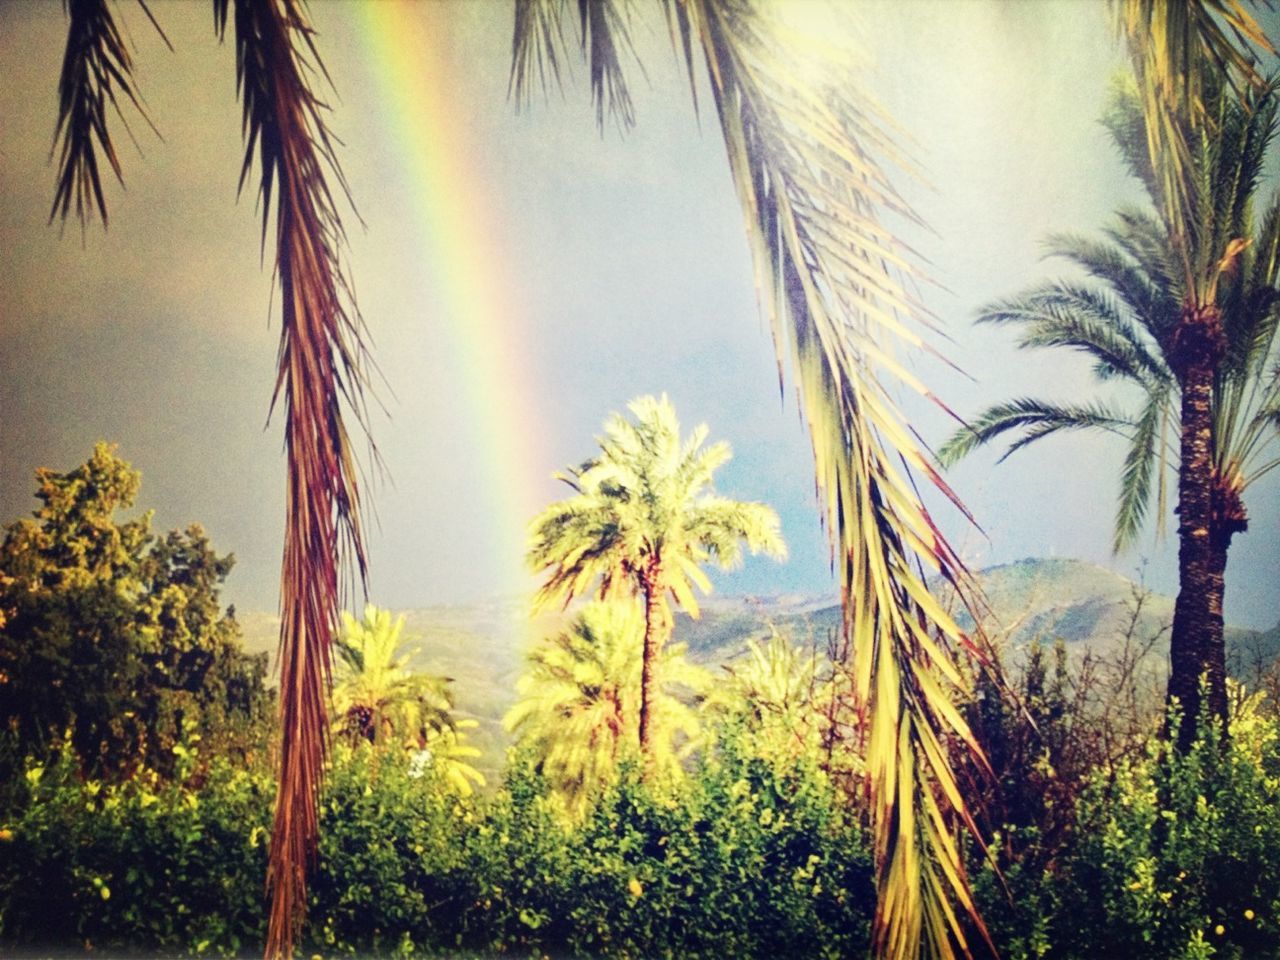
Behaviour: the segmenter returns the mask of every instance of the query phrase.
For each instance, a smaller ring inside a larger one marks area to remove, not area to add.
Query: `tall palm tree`
[[[453,703],[446,678],[413,671],[407,665],[417,650],[407,649],[402,637],[405,616],[393,619],[390,611],[367,604],[361,622],[343,610],[341,631],[335,641],[336,665],[333,693],[334,727],[353,739],[380,744],[391,742],[422,747],[430,733],[453,728]]]
[[[634,753],[638,737],[644,619],[638,605],[630,599],[589,603],[566,630],[538,644],[529,654],[527,670],[516,685],[520,698],[503,719],[505,728],[517,734],[519,744],[530,747],[543,775],[563,799],[571,815],[581,815],[592,798],[615,779],[621,760]],[[661,776],[677,776],[686,757],[700,742],[700,721],[690,698],[705,693],[711,684],[709,674],[686,661],[684,644],[669,644],[660,651],[655,669],[652,746],[655,766]]]
[[[640,599],[644,613],[638,729],[639,747],[648,768],[654,756],[651,714],[657,693],[655,670],[660,650],[673,629],[668,593],[694,618],[700,613],[693,586],[707,594],[712,586],[700,567],[710,561],[727,570],[741,563],[743,543],[752,552],[786,557],[776,512],[764,504],[730,500],[712,493],[713,473],[732,457],[730,447],[723,440],[703,449],[708,430],[704,423],[683,441],[674,409],[665,397],[642,396],[628,404],[634,421],[616,413],[606,422],[600,455],[559,476],[575,494],[552,505],[532,521],[529,566],[548,575],[535,598],[535,611],[557,602],[567,606],[573,599],[593,592],[608,600],[628,593]]]
[[[1172,336],[1177,348],[1166,356],[1180,389],[1179,486],[1179,589],[1171,638],[1171,696],[1177,696],[1185,707],[1177,743],[1187,746],[1199,711],[1198,666],[1217,661],[1215,649],[1221,644],[1221,609],[1211,594],[1194,587],[1221,577],[1214,533],[1215,497],[1211,453],[1213,380],[1227,342],[1217,295],[1218,279],[1233,253],[1230,241],[1247,242],[1244,234],[1205,244],[1200,228],[1206,202],[1202,156],[1219,131],[1211,107],[1223,85],[1231,87],[1240,104],[1264,95],[1267,85],[1256,68],[1258,52],[1275,54],[1275,47],[1246,7],[1270,7],[1268,0],[1117,0],[1117,24],[1132,65],[1141,104],[1141,128],[1145,157],[1141,171],[1171,248],[1182,287],[1180,313]],[[1210,666],[1210,710],[1225,713],[1225,680]]]
[[[1178,742],[1184,748],[1193,740],[1200,712],[1200,677],[1208,672],[1208,712],[1225,722],[1226,700],[1222,606],[1227,553],[1234,535],[1248,528],[1243,495],[1249,484],[1280,464],[1275,448],[1280,440],[1280,289],[1280,198],[1274,198],[1261,220],[1255,219],[1254,200],[1276,124],[1277,98],[1271,87],[1241,103],[1221,85],[1207,87],[1213,134],[1203,131],[1192,158],[1190,185],[1198,205],[1194,248],[1180,248],[1161,219],[1141,210],[1122,211],[1101,242],[1074,236],[1052,237],[1049,251],[1083,270],[1092,282],[1056,281],[983,308],[978,321],[1017,326],[1020,347],[1063,347],[1085,353],[1100,384],[1126,383],[1133,403],[1057,403],[1024,397],[988,407],[941,448],[940,459],[951,464],[978,446],[1006,436],[1015,437],[1006,454],[1064,429],[1115,433],[1126,439],[1113,547],[1118,551],[1133,543],[1156,501],[1157,522],[1163,524],[1169,463],[1177,464],[1182,565],[1168,690],[1184,707]],[[1148,163],[1140,102],[1132,94],[1120,96],[1107,122],[1126,162],[1141,179],[1154,200],[1161,185]],[[1203,357],[1188,342],[1186,314],[1188,299],[1208,295],[1200,312],[1213,314],[1219,342]],[[1212,281],[1199,295],[1188,292],[1181,260],[1186,254],[1205,267]],[[1202,546],[1185,541],[1201,538],[1208,563],[1191,565],[1185,561]],[[1187,502],[1207,487],[1208,504]],[[1209,363],[1207,385],[1197,365]],[[1186,622],[1193,604],[1198,618]],[[1188,414],[1189,393],[1196,407]]]

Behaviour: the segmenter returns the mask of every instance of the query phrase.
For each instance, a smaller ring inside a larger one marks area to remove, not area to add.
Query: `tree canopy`
[[[101,442],[86,463],[65,473],[43,468],[37,471],[39,507],[31,518],[10,523],[0,546],[0,722],[27,749],[42,749],[68,732],[85,765],[109,773],[144,761],[163,769],[171,759],[170,749],[187,729],[215,739],[248,732],[267,714],[266,657],[245,655],[233,611],[219,608],[219,591],[235,560],[231,555],[218,556],[198,523],[159,538],[150,532],[151,513],[124,521],[115,515],[134,506],[141,475]]]

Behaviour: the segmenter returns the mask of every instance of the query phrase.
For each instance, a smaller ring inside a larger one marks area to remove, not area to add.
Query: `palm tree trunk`
[[[1212,430],[1212,399],[1214,372],[1222,354],[1224,342],[1219,311],[1213,305],[1186,309],[1177,331],[1173,355],[1181,385],[1181,427],[1179,481],[1179,592],[1176,602],[1170,648],[1171,669],[1167,696],[1180,702],[1182,713],[1177,739],[1178,750],[1185,751],[1193,744],[1203,711],[1222,722],[1225,738],[1226,700],[1222,602],[1227,540],[1215,518],[1215,477]],[[1201,676],[1207,677],[1207,703],[1201,703]]]
[[[662,630],[665,620],[662,608],[662,590],[656,570],[646,570],[642,579],[642,590],[645,607],[645,629],[642,654],[642,666],[639,717],[639,742],[646,777],[650,776],[654,768],[651,712],[657,696],[655,672],[656,661],[662,641]]]

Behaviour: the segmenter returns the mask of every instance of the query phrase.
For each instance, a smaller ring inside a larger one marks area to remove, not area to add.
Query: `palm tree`
[[[516,684],[520,698],[504,718],[504,727],[518,735],[518,742],[532,751],[541,772],[564,801],[571,816],[580,816],[600,790],[615,780],[620,762],[633,752],[638,739],[644,621],[638,605],[629,599],[589,603],[567,629],[537,645],[529,654],[527,671]],[[653,731],[651,739],[655,768],[664,778],[679,775],[683,761],[700,741],[700,721],[692,700],[710,687],[710,675],[686,661],[684,644],[669,644],[661,650],[656,667]]]
[[[668,594],[693,617],[700,615],[693,586],[707,594],[712,586],[700,567],[710,561],[727,570],[742,562],[742,546],[780,558],[786,557],[777,514],[767,505],[729,500],[711,493],[714,472],[732,457],[729,445],[722,441],[703,449],[709,429],[702,424],[683,442],[674,409],[665,397],[642,396],[628,404],[635,421],[615,413],[606,423],[600,455],[559,476],[574,490],[574,496],[551,505],[532,522],[528,560],[533,570],[549,574],[535,598],[535,611],[594,592],[606,600],[628,593],[642,600],[644,615],[638,731],[638,742],[647,767],[654,757],[651,710],[657,694],[655,671],[659,653],[673,629]]]
[[[367,604],[361,622],[343,610],[342,627],[335,644],[337,662],[333,692],[334,726],[354,741],[365,740],[378,745],[389,743],[422,748],[431,734],[454,728],[452,699],[446,678],[412,671],[406,666],[418,650],[405,648],[402,638],[404,615],[393,620],[390,611]]]
[[[474,792],[475,787],[485,785],[485,776],[469,762],[481,756],[481,751],[465,742],[467,730],[478,728],[478,721],[473,718],[459,718],[446,727],[426,727],[419,749],[413,752],[410,759],[410,776],[421,776],[428,765],[433,767],[445,786],[460,797],[470,797]]]
[[[820,700],[829,679],[821,676],[823,664],[817,649],[802,650],[771,625],[769,638],[749,638],[741,656],[725,666],[729,681],[716,686],[708,700],[709,708],[728,717],[745,719],[756,753],[772,761],[789,764],[807,752],[818,753],[821,747],[820,728],[825,718]]]
[[[1248,528],[1243,495],[1249,484],[1280,464],[1272,444],[1280,437],[1280,370],[1276,332],[1280,311],[1280,200],[1274,199],[1261,221],[1255,221],[1253,201],[1276,122],[1277,99],[1272,87],[1242,104],[1225,90],[1209,88],[1213,134],[1200,133],[1189,181],[1199,210],[1192,248],[1176,243],[1166,222],[1143,211],[1123,210],[1102,242],[1071,236],[1052,237],[1049,250],[1090,275],[1091,283],[1057,281],[983,308],[978,321],[1018,326],[1021,347],[1064,347],[1085,353],[1099,382],[1128,384],[1132,403],[1057,403],[1024,397],[989,407],[939,451],[942,462],[951,464],[978,446],[1008,435],[1016,437],[1006,454],[1064,429],[1116,433],[1127,440],[1115,525],[1114,547],[1118,552],[1135,541],[1155,499],[1158,524],[1164,521],[1169,462],[1177,463],[1181,579],[1172,640],[1169,692],[1184,708],[1177,742],[1185,749],[1194,737],[1200,712],[1200,677],[1208,672],[1208,713],[1225,722],[1226,701],[1222,608],[1225,566],[1232,537]],[[1122,155],[1155,200],[1161,185],[1147,161],[1141,107],[1132,94],[1120,97],[1107,122]],[[1187,304],[1200,297],[1200,316],[1213,318],[1215,345],[1194,338],[1206,330],[1188,333]],[[1190,256],[1209,281],[1198,294],[1187,289],[1181,257]],[[1187,562],[1203,549],[1206,562]]]

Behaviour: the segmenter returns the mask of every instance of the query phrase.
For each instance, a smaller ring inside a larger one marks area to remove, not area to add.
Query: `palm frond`
[[[1164,298],[1164,286],[1156,281],[1167,267],[1167,257],[1162,257],[1156,264],[1139,262],[1133,258],[1133,243],[1129,240],[1124,247],[1118,243],[1106,243],[1071,234],[1056,233],[1049,236],[1045,241],[1046,255],[1067,260],[1084,270],[1092,277],[1113,291],[1131,315],[1155,315],[1167,308]],[[1165,248],[1158,240],[1150,248],[1157,253]],[[1123,228],[1113,228],[1112,238]]]
[[[1132,64],[1142,102],[1143,134],[1156,189],[1153,194],[1167,224],[1192,224],[1198,200],[1192,182],[1194,134],[1212,123],[1206,115],[1206,77],[1224,76],[1240,97],[1264,84],[1256,68],[1256,52],[1275,53],[1272,45],[1242,0],[1196,0],[1190,3],[1167,0],[1115,0],[1117,27]],[[1177,246],[1184,256],[1191,251],[1181,241]],[[1193,265],[1185,259],[1189,272]]]
[[[919,565],[931,567],[964,591],[969,576],[894,463],[900,459],[943,486],[873,375],[871,346],[879,335],[903,331],[905,318],[929,319],[909,281],[911,257],[880,222],[885,213],[913,218],[870,149],[894,160],[891,141],[872,110],[851,107],[846,87],[835,97],[799,78],[809,77],[770,32],[758,5],[703,3],[667,4],[678,50],[700,47],[743,212],[764,307],[772,322],[781,370],[789,355],[813,442],[818,483],[840,560],[846,629],[851,637],[859,697],[869,713],[867,772],[871,792],[879,893],[873,940],[878,955],[915,958],[924,942],[940,957],[968,947],[951,902],[956,901],[985,938],[949,823],[954,816],[978,833],[956,786],[948,745],[962,741],[976,758],[981,752],[950,700],[959,681],[950,645],[969,642],[925,588]]]
[[[1240,282],[1234,286],[1231,308],[1223,310],[1223,325],[1228,344],[1223,366],[1230,377],[1241,379],[1265,377],[1267,364],[1277,343],[1277,327],[1280,322],[1280,294],[1276,284],[1280,279],[1280,199],[1276,199],[1266,211],[1242,269]]]
[[[301,0],[235,0],[234,17],[237,75],[246,145],[240,178],[242,188],[257,163],[263,239],[274,214],[275,272],[282,299],[281,341],[273,406],[283,396],[288,477],[281,605],[280,672],[281,766],[268,873],[273,898],[266,948],[267,956],[289,956],[306,906],[306,868],[314,856],[317,833],[316,805],[328,743],[328,696],[331,674],[331,648],[341,602],[343,566],[365,581],[366,565],[355,461],[343,411],[365,424],[363,393],[369,368],[363,328],[340,257],[345,240],[329,176],[347,193],[321,102],[311,87],[311,77],[325,74]],[[229,0],[215,0],[215,23],[220,36],[225,33]]]
[[[1151,499],[1152,479],[1158,479],[1155,472],[1164,470],[1164,458],[1157,456],[1159,446],[1167,442],[1167,438],[1161,436],[1162,429],[1170,422],[1173,399],[1173,386],[1169,385],[1150,394],[1140,416],[1134,425],[1121,472],[1121,487],[1114,530],[1113,550],[1118,553],[1127,548],[1141,531]]]
[[[638,67],[628,27],[630,0],[577,0],[577,17],[580,51],[587,64],[598,126],[602,130],[607,112],[624,129],[635,125],[634,108],[623,67],[623,57],[628,54]],[[509,90],[518,107],[527,104],[534,82],[545,92],[551,79],[561,85],[561,66],[567,59],[563,21],[570,5],[564,0],[519,0],[516,5]]]
[[[518,108],[526,106],[531,98],[530,87],[536,83],[545,93],[552,80],[561,85],[561,59],[565,45],[561,20],[565,0],[522,0],[515,5],[515,22],[512,44],[512,64],[509,79],[508,93]]]
[[[83,229],[96,211],[105,228],[108,224],[108,212],[102,182],[102,160],[122,184],[122,168],[109,127],[109,115],[112,110],[129,131],[120,102],[126,99],[150,127],[154,129],[135,84],[133,58],[107,0],[63,0],[70,21],[59,83],[59,109],[54,138],[54,149],[58,156],[55,194],[49,218],[66,220],[73,205]],[[140,5],[160,34],[168,42],[145,3],[139,0]]]
[[[1187,290],[1187,278],[1171,245],[1168,233],[1158,219],[1147,212],[1130,207],[1123,207],[1116,212],[1114,223],[1104,228],[1104,234],[1131,258],[1154,285],[1156,297],[1151,310],[1136,313],[1135,318],[1146,327],[1153,337],[1164,346],[1169,342]]]
[[[1122,412],[1102,404],[1057,404],[1032,398],[1017,398],[990,406],[965,426],[958,429],[937,452],[938,460],[945,466],[953,465],[976,449],[1012,431],[1023,430],[1023,435],[1012,443],[1000,458],[1000,463],[1018,450],[1043,437],[1065,430],[1097,429],[1124,435],[1134,427],[1134,421]]]
[[[996,324],[1020,324],[1018,346],[1025,348],[1067,347],[1081,351],[1094,360],[1094,372],[1102,379],[1127,378],[1140,384],[1168,381],[1173,376],[1159,354],[1148,349],[1137,329],[1117,307],[1116,303],[1102,291],[1062,281],[1037,286],[1013,299],[998,301],[980,310],[976,322]]]

